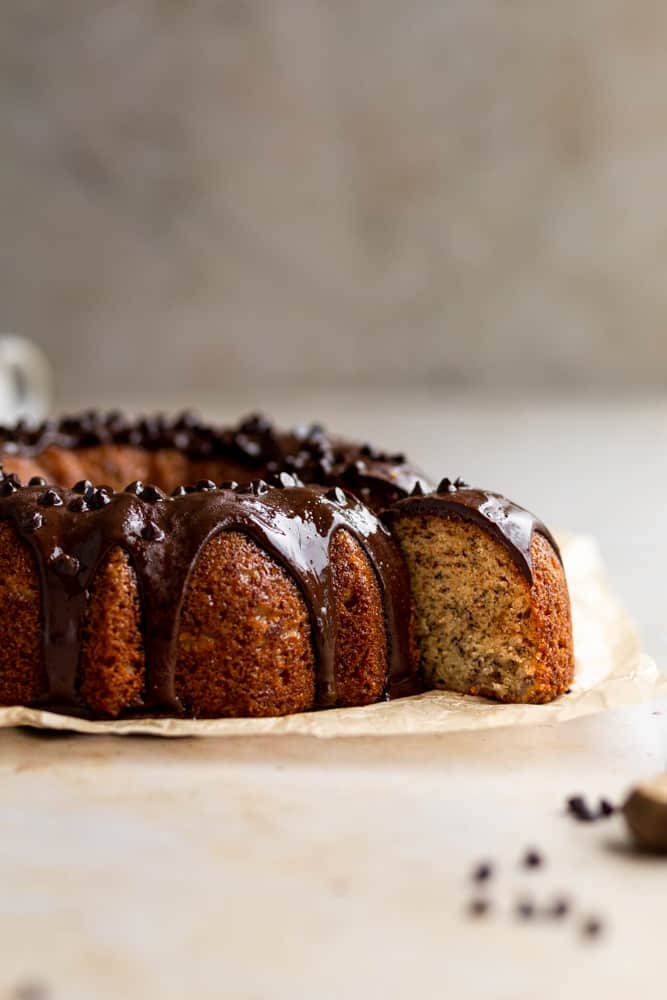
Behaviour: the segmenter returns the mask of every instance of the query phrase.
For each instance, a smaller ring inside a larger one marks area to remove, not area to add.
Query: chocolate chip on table
[[[584,922],[581,929],[584,936],[588,938],[595,938],[600,936],[603,930],[603,923],[598,917],[589,917]]]
[[[516,905],[515,910],[516,916],[523,920],[529,920],[534,918],[536,911],[534,903],[529,900],[525,899],[519,901]]]
[[[567,915],[570,912],[571,906],[568,900],[563,897],[558,897],[551,904],[546,911],[547,916],[554,919],[561,919]]]
[[[605,798],[600,798],[599,803],[599,813],[600,817],[607,817],[613,815],[617,811],[615,806]]]
[[[486,899],[476,898],[469,903],[468,910],[469,914],[474,917],[480,917],[485,916],[489,913],[491,906],[490,902]]]
[[[566,803],[568,813],[580,822],[593,822],[603,818],[607,818],[616,812],[616,808],[608,799],[601,797],[597,808],[592,807],[583,795],[577,795],[569,798]]]
[[[584,796],[578,795],[567,798],[567,809],[568,813],[578,820],[584,822],[591,822],[597,817],[588,804]]]
[[[472,873],[472,879],[477,882],[482,882],[487,881],[493,876],[493,866],[488,862],[480,862],[474,869]]]
[[[540,852],[535,849],[527,849],[523,856],[522,863],[523,867],[531,869],[537,868],[543,866],[544,862],[544,859]]]

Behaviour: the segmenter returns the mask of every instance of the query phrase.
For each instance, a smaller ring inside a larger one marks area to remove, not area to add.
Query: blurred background
[[[490,388],[501,393],[662,389],[667,382],[666,180],[667,174],[667,6],[657,0],[515,0],[501,4],[475,0],[278,0],[105,0],[3,0],[0,37],[0,328],[28,336],[43,347],[55,368],[58,406],[130,398],[159,400],[167,389],[215,395],[244,387],[252,399],[266,387],[371,386],[433,391]]]

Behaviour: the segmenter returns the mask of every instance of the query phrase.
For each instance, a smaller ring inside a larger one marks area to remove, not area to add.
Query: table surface
[[[0,732],[0,779],[3,786],[0,927],[0,997],[88,998],[125,997],[335,998],[364,996],[485,997],[513,1000],[585,995],[599,988],[608,1000],[629,996],[662,997],[661,919],[667,907],[667,861],[631,851],[619,816],[585,826],[564,815],[564,800],[575,792],[619,801],[634,782],[664,769],[667,752],[667,702],[658,702],[563,724],[424,737],[323,741],[302,737],[183,740],[36,735],[26,731]],[[638,622],[646,650],[667,664],[665,566],[667,539],[660,518],[667,477],[662,461],[667,407],[661,400],[445,400],[428,395],[402,400],[382,395],[302,395],[264,400],[264,407],[286,421],[320,419],[345,432],[405,451],[434,475],[457,475],[509,494],[558,527],[597,534],[616,589]],[[526,898],[543,911],[557,895],[566,895],[572,908],[565,919],[520,920],[513,911]],[[226,418],[253,408],[253,399],[205,401],[210,415]],[[488,858],[496,873],[481,893],[469,879],[472,866]],[[489,915],[474,920],[466,909],[477,894],[490,900]],[[545,864],[531,871],[519,861],[530,846],[540,849]],[[599,938],[587,939],[581,927],[592,916],[604,924]]]

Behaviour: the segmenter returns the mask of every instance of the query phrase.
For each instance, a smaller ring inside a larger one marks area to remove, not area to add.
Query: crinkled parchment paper
[[[560,539],[572,600],[577,668],[571,692],[548,705],[502,705],[479,698],[438,691],[371,706],[306,713],[278,718],[199,720],[163,719],[135,719],[120,721],[89,721],[22,707],[0,708],[0,727],[24,725],[89,733],[148,734],[166,736],[213,736],[271,734],[306,734],[324,738],[354,736],[440,733],[497,726],[555,723],[667,695],[667,675],[659,673],[653,660],[640,650],[639,641],[627,614],[609,592],[596,542],[588,536],[567,536]]]

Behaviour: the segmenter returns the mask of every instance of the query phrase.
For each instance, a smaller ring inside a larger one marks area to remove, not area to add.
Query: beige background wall
[[[211,388],[304,380],[397,383],[665,384],[667,377],[667,6],[659,0],[508,0],[348,0],[189,0],[3,0],[0,25],[0,328],[30,335],[46,347],[58,364],[61,394],[80,384],[201,385]]]

